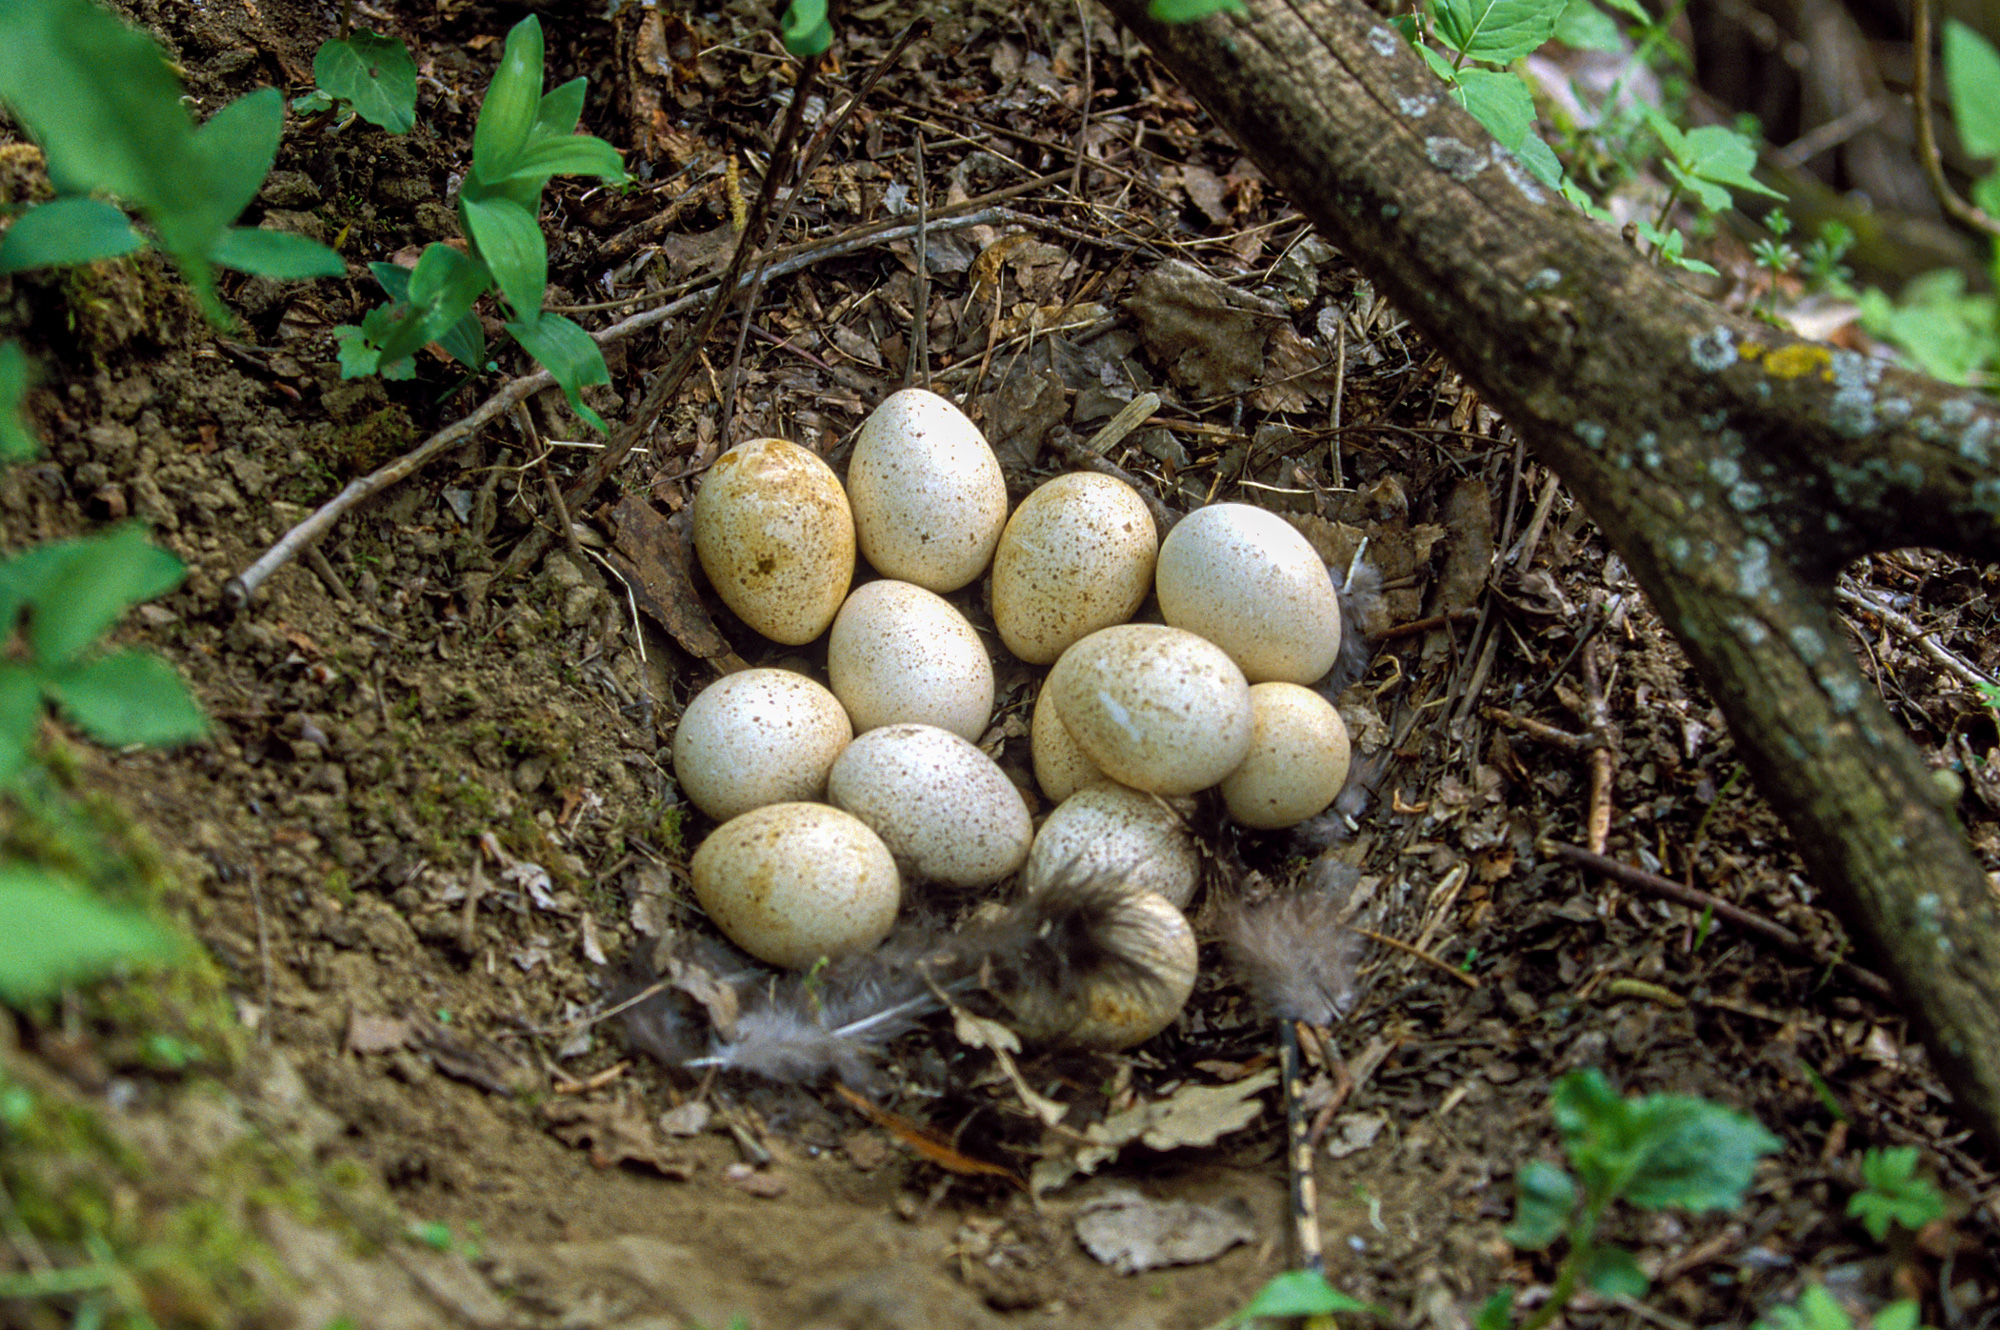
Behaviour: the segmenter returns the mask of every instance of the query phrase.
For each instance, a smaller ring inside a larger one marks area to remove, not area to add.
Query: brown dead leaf
[[[387,1052],[409,1046],[411,1039],[410,1023],[403,1019],[354,1011],[350,1015],[342,1045],[347,1052],[366,1055]]]
[[[1491,570],[1494,554],[1493,506],[1489,489],[1484,481],[1475,477],[1460,480],[1452,489],[1446,502],[1443,524],[1453,537],[1447,549],[1435,612],[1446,614],[1475,607]]]
[[[1148,352],[1181,387],[1200,397],[1213,398],[1252,390],[1264,375],[1264,349],[1269,330],[1286,316],[1281,307],[1238,291],[1183,260],[1169,260],[1141,277],[1125,306],[1134,318]]]
[[[1025,1189],[1026,1183],[1011,1170],[1003,1166],[963,1154],[928,1127],[874,1104],[871,1100],[843,1084],[836,1083],[833,1088],[847,1102],[925,1159],[957,1174],[1001,1177]]]
[[[678,524],[665,518],[645,502],[626,496],[613,510],[609,518],[615,529],[614,545],[609,557],[627,583],[641,610],[691,654],[703,659],[714,659],[731,653],[693,587],[691,567],[691,552]]]
[[[1256,1240],[1257,1232],[1249,1206],[1238,1196],[1213,1204],[1154,1200],[1123,1186],[1083,1204],[1074,1223],[1079,1241],[1094,1258],[1125,1275],[1167,1266],[1204,1263],[1215,1259],[1236,1245]]]
[[[642,1112],[628,1102],[585,1101],[572,1098],[554,1098],[543,1104],[543,1115],[555,1137],[572,1146],[588,1149],[593,1165],[602,1168],[628,1163],[643,1165],[672,1180],[684,1180],[692,1174],[689,1166],[662,1146],[654,1128]]]
[[[1337,376],[1329,353],[1302,338],[1288,323],[1281,323],[1272,330],[1265,348],[1265,380],[1248,399],[1256,409],[1279,412],[1298,412],[1330,400],[1335,389]]]

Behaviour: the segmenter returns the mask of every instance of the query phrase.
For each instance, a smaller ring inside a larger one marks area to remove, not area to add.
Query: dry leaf
[[[1201,1263],[1213,1260],[1237,1244],[1256,1240],[1256,1230],[1248,1204],[1236,1197],[1217,1204],[1200,1204],[1184,1201],[1155,1201],[1127,1188],[1117,1188],[1082,1206],[1074,1223],[1078,1239],[1094,1258],[1125,1275],[1160,1267]]]

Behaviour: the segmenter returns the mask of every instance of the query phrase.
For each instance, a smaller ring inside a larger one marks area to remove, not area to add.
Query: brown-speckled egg
[[[1180,813],[1159,797],[1105,780],[1072,793],[1043,820],[1028,856],[1023,878],[1035,881],[1071,880],[1101,872],[1119,872],[1135,886],[1158,893],[1178,908],[1187,907],[1199,882],[1200,863],[1194,842]]]
[[[1137,789],[1168,795],[1187,794],[1215,785],[1237,767],[1248,753],[1252,716],[1248,685],[1238,667],[1217,645],[1183,629],[1145,624],[1124,624],[1097,631],[1068,648],[1051,671],[1047,685],[1066,729],[1086,755],[1111,778]]]
[[[713,463],[695,497],[692,518],[695,547],[703,569],[726,605],[754,630],[777,643],[805,644],[827,629],[847,593],[854,571],[855,533],[847,498],[832,470],[816,454],[782,439],[757,439],[727,450]]]
[[[980,430],[952,402],[926,389],[906,388],[890,395],[866,419],[854,445],[848,468],[847,487],[861,553],[883,577],[909,582],[938,593],[969,585],[988,566],[1007,514],[1006,485],[997,459]]]
[[[674,776],[691,802],[719,822],[768,803],[817,800],[824,794],[828,772],[853,735],[847,712],[828,689],[804,675],[781,669],[749,669],[723,676],[698,693],[683,711],[673,739]]]
[[[1138,493],[1118,479],[1089,471],[1056,476],[1030,493],[1009,518],[993,557],[992,610],[1002,641],[1015,656],[1031,664],[1048,664],[1087,633],[1129,620],[1151,590],[1158,539],[1155,523]]]
[[[1046,799],[1058,804],[1084,786],[1108,779],[1103,772],[1076,743],[1061,720],[1045,678],[1035,701],[1030,726],[1031,759],[1037,784]]]
[[[1346,782],[1350,761],[1350,743],[1345,724],[1334,706],[1314,690],[1290,683],[1268,682],[1252,686],[1253,727],[1250,751],[1243,764],[1221,782],[1220,790],[1231,816],[1242,825],[1263,829],[1289,828],[1326,810]]]
[[[1034,833],[1025,802],[1015,785],[986,753],[956,734],[930,725],[896,724],[868,731],[853,742],[833,765],[828,782],[828,800],[874,828],[911,878],[961,889],[988,886],[1015,872],[1026,859]]]
[[[1278,680],[1307,685],[1325,676],[1340,649],[1341,623],[1337,593],[1324,563],[1303,535],[1277,514],[1250,505],[1226,503],[1199,508],[1180,521],[1161,544],[1154,575],[1163,619],[1216,643],[1233,658],[1251,683]]]
[[[829,636],[827,665],[830,687],[846,709],[858,734],[898,721],[935,725],[974,742],[982,735],[992,712],[995,680],[986,647],[964,616],[940,596],[905,581],[881,580],[858,586],[836,616]]]
[[[693,888],[701,907],[729,939],[755,957],[773,965],[801,969],[820,958],[865,950],[879,943],[893,927],[900,904],[900,881],[892,856],[878,836],[857,818],[825,804],[794,802],[765,805],[722,824],[704,842],[689,862]]]

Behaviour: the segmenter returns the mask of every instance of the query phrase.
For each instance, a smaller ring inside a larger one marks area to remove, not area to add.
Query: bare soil
[[[834,1090],[667,1070],[626,1049],[616,1023],[590,1024],[667,920],[699,928],[684,869],[707,824],[678,800],[667,753],[678,711],[730,659],[817,669],[818,651],[761,645],[708,594],[642,610],[600,556],[612,504],[568,515],[582,527],[517,580],[495,570],[537,526],[564,535],[549,487],[582,469],[592,435],[551,391],[365,504],[232,614],[222,587],[333,492],[466,413],[525,363],[468,382],[439,360],[408,384],[340,380],[331,335],[381,298],[364,266],[458,234],[450,199],[501,37],[523,11],[476,2],[355,13],[412,45],[422,72],[417,130],[293,123],[252,218],[339,244],[347,280],[226,283],[241,328],[219,334],[152,259],[0,281],[0,314],[43,367],[31,407],[48,455],[0,477],[0,524],[9,550],[136,516],[189,565],[188,581],[121,632],[175,662],[215,721],[213,741],[166,752],[102,753],[61,735],[81,790],[107,796],[156,848],[242,1031],[238,1060],[163,1069],[108,1015],[20,1019],[8,1073],[97,1114],[144,1164],[110,1192],[145,1223],[220,1187],[248,1232],[240,1283],[196,1292],[138,1261],[146,1306],[162,1323],[478,1327],[1206,1327],[1230,1315],[1289,1260],[1279,1110],[1272,1090],[1212,1143],[1163,1135],[1037,1197],[1017,1181],[1114,1114],[1264,1071],[1269,1037],[1212,947],[1216,900],[1292,884],[1306,861],[1285,841],[1212,830],[1202,987],[1176,1028],[1127,1055],[1022,1054],[1023,1083],[1072,1109],[1046,1131],[990,1060],[939,1026],[896,1046],[909,1067],[947,1065],[948,1097],[891,1090],[867,1114]],[[1588,520],[1335,252],[1320,244],[1134,43],[1099,14],[967,2],[943,13],[838,132],[774,244],[831,241],[885,218],[913,221],[922,135],[928,271],[908,239],[859,246],[767,283],[739,367],[733,319],[617,484],[674,530],[702,470],[729,441],[777,433],[840,465],[865,411],[902,381],[921,309],[934,384],[987,427],[1018,499],[1139,390],[1165,404],[1109,456],[1176,509],[1231,498],[1288,512],[1340,569],[1359,547],[1386,578],[1375,665],[1343,701],[1370,779],[1356,834],[1332,852],[1359,869],[1372,945],[1351,1013],[1308,1080],[1329,1279],[1406,1325],[1461,1326],[1501,1286],[1533,1303],[1554,1270],[1504,1241],[1516,1169],[1556,1152],[1547,1094],[1565,1071],[1598,1066],[1625,1090],[1702,1094],[1754,1114],[1786,1142],[1738,1213],[1611,1217],[1656,1281],[1643,1308],[1581,1301],[1575,1324],[1743,1324],[1818,1281],[1860,1310],[1919,1295],[1930,1325],[1990,1325],[2000,1303],[2000,1185],[1887,999],[1832,963],[1843,944],[1672,643]],[[683,12],[540,5],[554,81],[590,77],[585,126],[622,148],[642,183],[627,195],[562,180],[546,207],[556,305],[594,329],[714,277],[733,247],[735,200],[753,197],[793,77],[762,6]],[[333,15],[294,0],[127,4],[178,59],[202,114],[257,85],[303,93]],[[1882,616],[1854,611],[1854,645],[1945,774],[1978,852],[2000,870],[1994,714]],[[1911,551],[1853,570],[1949,653],[2000,670],[2000,572]],[[1208,1206],[1200,1222],[1243,1239],[1190,1263],[1121,1274],[1079,1242],[1078,1220],[1129,1193]],[[1864,1147],[1917,1144],[1951,1211],[1913,1241],[1877,1244],[1844,1212]],[[1553,856],[1544,842],[1593,843],[1618,860],[1717,895],[1802,936],[1798,951]],[[685,333],[686,318],[608,347],[614,382],[588,399],[615,422]],[[904,16],[879,5],[852,12],[826,94],[837,106],[887,51]],[[988,748],[1023,779],[1035,674],[997,651],[1002,700]],[[1057,172],[985,225],[949,230],[953,203]],[[228,1181],[251,1138],[299,1193]],[[68,1302],[0,1300],[0,1324],[62,1325]],[[978,586],[954,599],[989,628]],[[0,1265],[34,1268],[18,1235]],[[35,174],[9,159],[16,199]]]

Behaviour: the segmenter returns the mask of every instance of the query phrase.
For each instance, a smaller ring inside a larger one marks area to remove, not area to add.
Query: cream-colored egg
[[[868,731],[853,742],[832,766],[828,787],[829,801],[868,824],[882,839],[909,877],[957,888],[987,887],[1014,872],[1026,860],[1034,833],[1021,792],[988,755],[962,737],[931,725],[895,724]]]
[[[1289,683],[1269,682],[1252,686],[1253,728],[1250,750],[1243,764],[1221,782],[1220,790],[1232,818],[1244,825],[1263,830],[1291,827],[1324,811],[1344,787],[1350,763],[1350,744],[1345,724],[1332,704],[1312,689]]]
[[[695,548],[704,570],[726,605],[755,631],[776,642],[798,646],[825,632],[847,593],[854,571],[855,533],[847,498],[832,470],[816,454],[782,439],[757,439],[727,450],[713,463],[694,499],[692,520]]]
[[[900,883],[892,855],[877,835],[857,818],[825,804],[793,802],[765,805],[720,825],[694,854],[690,866],[693,888],[700,906],[731,941],[768,964],[791,968],[807,967],[820,958],[865,950],[880,942],[893,927],[900,904]]]
[[[1157,893],[1177,907],[1186,908],[1199,882],[1200,863],[1194,842],[1180,814],[1158,796],[1106,781],[1075,791],[1044,819],[1028,856],[1023,879],[1034,881],[1061,880],[1098,872],[1120,871],[1133,885]]]
[[[1190,924],[1178,908],[1156,893],[1141,890],[1121,900],[1103,930],[1105,945],[1115,950],[1122,964],[1077,975],[1073,990],[1065,994],[1042,988],[1005,994],[1012,1023],[1024,1039],[1110,1051],[1133,1047],[1172,1025],[1192,993],[1198,969],[1198,947]],[[1049,883],[1047,890],[1060,890],[1088,879],[1074,878]]]
[[[1047,685],[1066,729],[1085,754],[1112,779],[1141,790],[1168,795],[1186,794],[1210,787],[1232,772],[1248,753],[1251,730],[1250,690],[1240,670],[1219,647],[1188,631],[1156,625],[1126,624],[1099,630],[1070,647],[1051,670]]]
[[[1057,805],[1083,787],[1108,779],[1071,736],[1060,718],[1045,678],[1032,712],[1030,727],[1031,757],[1037,784],[1045,798]]]
[[[780,669],[750,669],[723,676],[699,692],[684,709],[673,739],[673,770],[683,792],[705,813],[721,822],[768,803],[817,800],[824,794],[828,772],[853,735],[847,714],[830,690],[803,675]]]
[[[834,620],[828,643],[829,686],[848,712],[857,734],[900,721],[935,725],[969,740],[978,740],[991,716],[995,684],[991,661],[977,632],[947,600],[908,582],[882,580],[864,584],[853,592]]]
[[[860,430],[849,462],[847,485],[861,553],[882,576],[910,582],[936,592],[947,592],[968,585],[988,567],[1008,511],[1005,482],[997,459],[980,430],[952,402],[926,389],[908,388],[889,395],[869,416]]]
[[[1071,644],[1097,629],[1129,621],[1151,589],[1158,543],[1157,528],[1141,497],[1128,484],[1092,471],[1057,476],[1031,492],[1009,518],[993,557],[992,610],[1002,641],[1015,656],[1031,664],[1050,664]]]
[[[1155,576],[1162,616],[1168,623],[1196,633],[1224,648],[1251,682],[1281,680],[1307,685],[1325,676],[1340,650],[1341,622],[1337,594],[1326,567],[1304,536],[1278,515],[1249,505],[1224,503],[1198,509],[1179,522],[1161,544]]]

